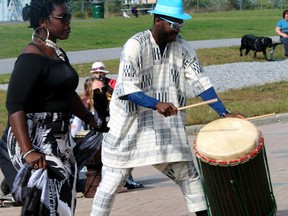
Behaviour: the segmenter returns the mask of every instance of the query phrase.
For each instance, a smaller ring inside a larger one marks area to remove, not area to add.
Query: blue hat
[[[158,14],[176,18],[179,19],[185,20],[190,19],[193,17],[188,14],[184,13],[182,4],[182,0],[158,0],[156,5],[154,9],[147,12],[154,14]]]

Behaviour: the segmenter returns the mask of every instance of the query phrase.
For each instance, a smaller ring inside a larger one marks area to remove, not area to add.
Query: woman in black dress
[[[32,42],[27,45],[16,61],[8,88],[6,105],[8,112],[10,125],[7,144],[12,162],[16,169],[20,170],[15,182],[22,178],[23,186],[27,184],[28,189],[20,201],[23,202],[22,215],[73,215],[75,210],[77,166],[69,138],[70,116],[75,115],[93,127],[97,127],[93,115],[88,111],[75,91],[78,85],[79,77],[70,64],[65,52],[56,45],[57,40],[66,40],[69,36],[71,14],[66,0],[32,0],[30,6],[30,25],[34,30],[32,37]],[[14,189],[15,198],[19,198],[19,193]],[[29,173],[26,184],[23,179]],[[26,191],[24,187],[21,193]]]

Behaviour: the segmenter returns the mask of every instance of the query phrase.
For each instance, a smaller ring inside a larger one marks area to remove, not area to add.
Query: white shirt
[[[148,30],[135,35],[127,41],[122,52],[121,57],[118,77],[110,105],[110,119],[109,124],[110,130],[104,137],[102,147],[102,162],[107,165],[112,167],[125,168],[170,162],[183,161],[192,161],[192,155],[191,149],[187,139],[185,127],[185,111],[181,111],[176,115],[169,117],[165,117],[154,110],[142,107],[121,98],[126,95],[140,91],[163,102],[171,102],[177,107],[185,106],[186,102],[186,95],[185,82],[187,81],[193,88],[194,94],[198,95],[212,86],[209,79],[203,75],[203,69],[198,60],[194,49],[184,40],[178,35],[176,41],[168,44],[162,56],[159,48],[152,36],[151,32]]]

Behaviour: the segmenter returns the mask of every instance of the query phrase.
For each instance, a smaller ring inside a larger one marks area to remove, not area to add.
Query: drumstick
[[[211,103],[219,101],[218,100],[218,98],[214,98],[214,99],[209,100],[202,102],[201,102],[194,104],[182,107],[177,108],[178,111],[186,109],[195,107]]]
[[[267,114],[253,117],[246,118],[246,120],[254,120],[255,119],[267,117],[275,115],[275,113],[269,113],[271,114]]]

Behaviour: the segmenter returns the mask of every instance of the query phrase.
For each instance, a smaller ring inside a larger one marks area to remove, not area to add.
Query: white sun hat
[[[110,71],[105,70],[105,66],[103,62],[94,62],[92,65],[92,67],[90,73],[99,72],[107,73]]]

